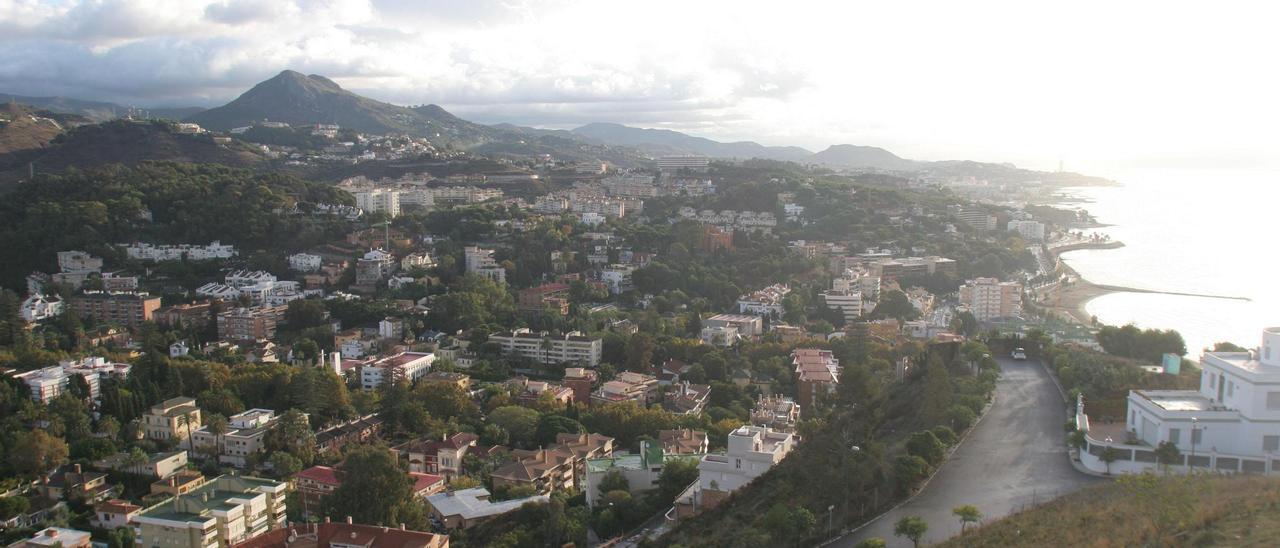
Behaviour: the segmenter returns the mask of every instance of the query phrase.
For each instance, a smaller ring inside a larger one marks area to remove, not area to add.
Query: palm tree
[[[210,434],[214,436],[213,456],[221,455],[223,436],[228,432],[228,422],[226,418],[217,414],[213,414],[208,417],[205,425]]]
[[[191,422],[190,411],[176,417],[176,426],[184,429],[188,446],[188,451],[194,452],[191,436]]]

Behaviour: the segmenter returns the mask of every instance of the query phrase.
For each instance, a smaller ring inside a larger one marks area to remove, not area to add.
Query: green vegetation
[[[1160,364],[1164,353],[1172,353],[1180,357],[1187,353],[1186,345],[1180,334],[1174,330],[1142,329],[1130,324],[1121,327],[1107,326],[1102,327],[1097,334],[1097,341],[1108,353],[1123,357],[1143,360],[1150,364]]]
[[[1114,482],[1091,487],[973,529],[966,534],[938,545],[942,547],[1013,546],[1273,546],[1280,542],[1280,526],[1273,517],[1280,500],[1280,481],[1271,478],[1206,475],[1146,475],[1122,476]]]

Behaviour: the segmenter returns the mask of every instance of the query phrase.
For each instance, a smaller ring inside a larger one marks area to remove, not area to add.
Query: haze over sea
[[[1095,229],[1127,244],[1115,250],[1083,250],[1064,254],[1063,259],[1087,280],[1097,283],[1156,290],[1247,297],[1249,301],[1138,293],[1111,293],[1088,302],[1087,311],[1106,324],[1120,325],[1132,322],[1143,328],[1177,329],[1187,342],[1188,358],[1197,359],[1203,349],[1218,341],[1230,341],[1249,348],[1258,346],[1263,327],[1280,326],[1280,247],[1277,243],[1277,215],[1280,202],[1280,171],[1133,171],[1114,177],[1123,187],[1069,189],[1067,193],[1090,201],[1078,205],[1090,211],[1102,223],[1114,226]]]

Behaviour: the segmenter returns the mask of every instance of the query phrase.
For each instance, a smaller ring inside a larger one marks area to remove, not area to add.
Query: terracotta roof
[[[295,477],[301,479],[307,479],[319,483],[331,485],[341,485],[342,481],[338,476],[338,470],[334,468],[325,466],[314,466],[297,473]]]
[[[102,513],[107,513],[126,514],[142,510],[141,506],[132,504],[127,501],[119,499],[112,499],[100,503],[95,506],[95,512]]]
[[[410,472],[409,476],[414,480],[414,484],[413,488],[414,492],[421,492],[429,489],[436,485],[444,483],[444,477],[442,476],[422,473]]]

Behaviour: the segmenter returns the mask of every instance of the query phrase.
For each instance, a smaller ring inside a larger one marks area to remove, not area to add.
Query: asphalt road
[[[912,546],[909,540],[893,535],[894,524],[904,516],[915,515],[927,521],[929,528],[921,544],[939,542],[960,533],[960,522],[951,512],[952,507],[970,503],[982,512],[985,520],[998,518],[1103,480],[1080,473],[1072,467],[1066,454],[1063,425],[1067,418],[1061,397],[1046,371],[1037,362],[1000,359],[1003,374],[998,383],[995,402],[984,418],[920,494],[909,502],[849,536],[834,542],[830,546],[849,547],[867,538],[880,537],[890,546]]]

